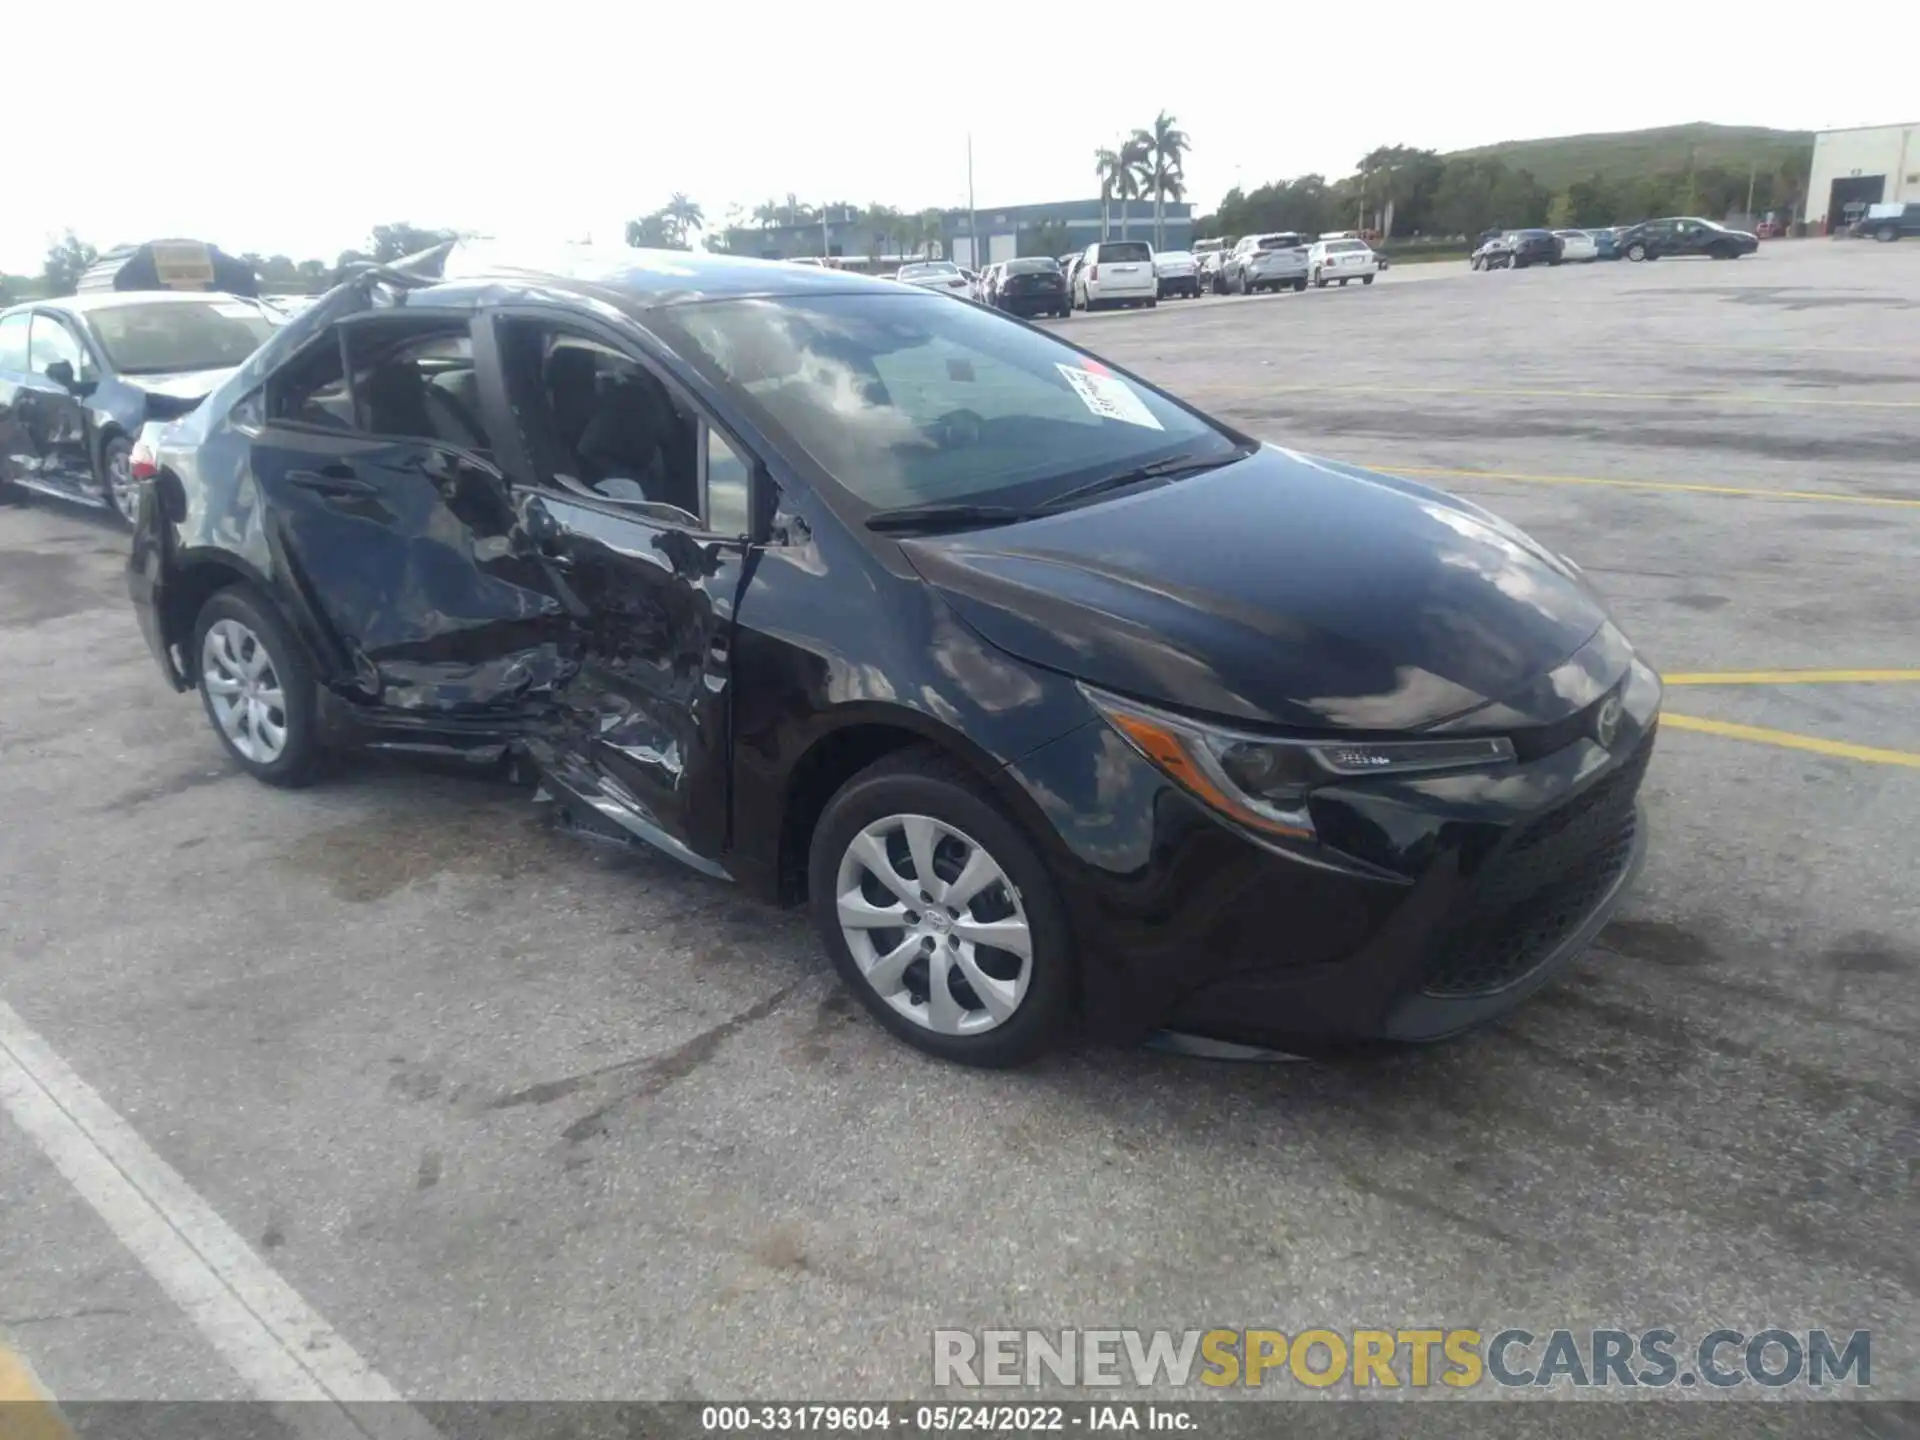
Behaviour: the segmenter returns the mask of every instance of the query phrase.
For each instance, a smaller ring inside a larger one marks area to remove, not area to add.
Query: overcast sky
[[[1839,0],[1848,23],[1823,29],[1815,11],[1693,3],[1649,7],[1575,0],[1521,7],[1355,0],[1267,5],[1259,0],[1058,5],[640,0],[614,5],[329,0],[324,4],[21,4],[2,20],[11,173],[0,208],[0,269],[37,273],[49,237],[69,226],[98,246],[171,234],[210,240],[226,250],[330,259],[387,220],[541,238],[617,239],[623,221],[687,191],[717,223],[729,208],[783,195],[915,207],[966,204],[968,132],[980,207],[1094,195],[1090,154],[1167,108],[1191,136],[1190,197],[1208,207],[1229,187],[1317,171],[1336,178],[1376,144],[1404,143],[1445,150],[1507,139],[1706,120],[1803,128],[1915,121],[1914,59],[1920,55],[1920,2]],[[1220,14],[1231,39],[1206,33],[1206,14]]]

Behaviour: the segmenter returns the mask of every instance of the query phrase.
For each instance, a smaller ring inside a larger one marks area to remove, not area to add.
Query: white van
[[[1106,306],[1140,304],[1151,307],[1157,304],[1158,287],[1152,247],[1144,241],[1121,241],[1105,240],[1089,246],[1075,272],[1072,304],[1090,311]]]

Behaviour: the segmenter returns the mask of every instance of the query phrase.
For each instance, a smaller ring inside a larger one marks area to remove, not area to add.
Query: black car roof
[[[907,289],[896,282],[825,267],[696,252],[632,249],[590,251],[579,247],[548,254],[498,251],[477,247],[464,253],[458,246],[443,260],[439,280],[414,292],[409,303],[467,305],[511,304],[563,298],[611,304],[630,313],[713,299],[858,293],[900,294]]]

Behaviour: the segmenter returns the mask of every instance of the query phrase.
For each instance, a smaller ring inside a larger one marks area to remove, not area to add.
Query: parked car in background
[[[1518,269],[1540,264],[1555,265],[1562,263],[1562,243],[1550,230],[1530,228],[1509,232],[1506,239],[1510,267]]]
[[[1758,248],[1758,237],[1750,232],[1732,230],[1714,222],[1695,217],[1668,217],[1647,221],[1625,228],[1615,240],[1621,252],[1629,261],[1641,261],[1673,256],[1705,256],[1719,260],[1733,260],[1752,253]]]
[[[901,266],[894,278],[899,282],[964,298],[978,300],[980,296],[976,285],[959,266],[949,261],[910,262]]]
[[[1159,298],[1177,297],[1194,298],[1201,294],[1195,258],[1189,251],[1164,251],[1155,253],[1154,262]]]
[[[1905,236],[1920,236],[1920,202],[1870,204],[1866,214],[1852,226],[1849,233],[1855,236],[1870,237],[1882,242],[1893,242]]]
[[[1591,262],[1598,259],[1598,246],[1592,234],[1586,231],[1575,229],[1562,229],[1551,232],[1561,243],[1561,258],[1568,262]]]
[[[1224,263],[1224,283],[1228,293],[1250,294],[1287,287],[1303,292],[1308,283],[1308,243],[1298,232],[1274,232],[1242,237]]]
[[[257,300],[229,295],[179,291],[101,291],[23,304],[0,313],[0,490],[15,486],[106,507],[131,524],[140,488],[132,472],[132,445],[146,423],[178,416],[192,409],[271,335],[284,318]]]
[[[1417,483],[1261,443],[1041,329],[888,282],[693,252],[572,257],[560,272],[456,250],[433,273],[367,272],[291,323],[163,441],[127,565],[133,611],[165,679],[198,699],[233,763],[272,786],[312,780],[325,749],[354,743],[519,761],[569,829],[663,853],[764,902],[804,903],[848,993],[900,1040],[950,1062],[1005,1066],[1037,1057],[1076,1023],[1113,1042],[1164,1029],[1287,1051],[1440,1039],[1499,1017],[1578,959],[1625,897],[1648,846],[1637,794],[1654,753],[1662,687],[1573,564],[1468,501]]]
[[[1197,279],[1200,288],[1204,293],[1225,294],[1220,269],[1235,242],[1232,237],[1210,237],[1193,242],[1192,253],[1195,259]]]
[[[1380,267],[1375,253],[1365,240],[1357,237],[1323,238],[1308,247],[1309,278],[1314,285],[1323,288],[1332,282],[1344,287],[1350,280],[1358,280],[1364,285],[1370,285]]]
[[[1470,270],[1489,271],[1510,266],[1512,257],[1510,237],[1506,231],[1483,236],[1469,258]]]
[[[1143,305],[1151,307],[1157,304],[1158,287],[1154,269],[1154,256],[1150,245],[1141,241],[1102,241],[1088,246],[1075,273],[1073,299],[1077,307],[1091,311],[1113,305]]]
[[[994,308],[1022,316],[1054,315],[1065,316],[1070,314],[1072,306],[1065,279],[1057,262],[1049,256],[1018,258],[994,266],[995,277],[990,303]]]
[[[1620,258],[1620,253],[1617,243],[1617,230],[1612,227],[1601,227],[1587,231],[1594,241],[1597,260],[1606,261]]]

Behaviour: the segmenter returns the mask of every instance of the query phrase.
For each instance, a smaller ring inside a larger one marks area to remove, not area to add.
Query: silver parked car
[[[1227,292],[1251,295],[1264,289],[1275,290],[1286,287],[1303,292],[1308,282],[1308,246],[1304,237],[1293,231],[1244,236],[1236,245],[1222,267]]]

